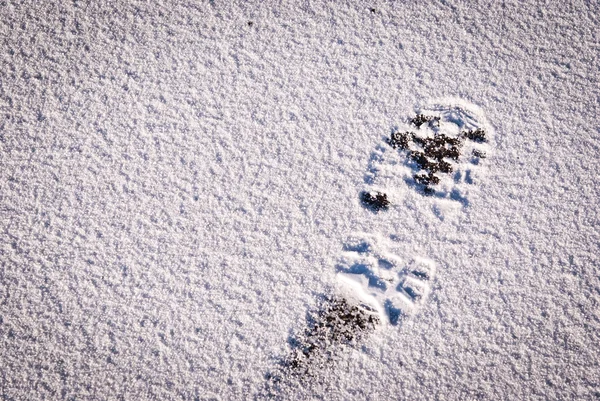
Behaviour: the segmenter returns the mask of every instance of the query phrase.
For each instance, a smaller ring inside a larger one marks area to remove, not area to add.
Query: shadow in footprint
[[[402,310],[403,309],[398,308],[392,304],[393,303],[389,300],[385,302],[384,306],[386,313],[388,316],[391,324],[395,326],[399,324],[400,323],[404,314]]]
[[[457,190],[453,189],[449,194],[449,198],[460,203],[464,208],[468,207],[470,201]]]
[[[361,263],[355,263],[349,267],[345,267],[340,265],[337,266],[337,270],[342,273],[358,275],[362,275],[368,279],[368,283],[369,287],[377,288],[385,291],[387,288],[385,281],[375,275],[373,271],[369,265]]]
[[[365,241],[360,241],[359,243],[351,244],[347,243],[343,245],[343,249],[344,251],[348,251],[360,253],[364,253],[368,252],[372,249],[371,248],[370,244]]]

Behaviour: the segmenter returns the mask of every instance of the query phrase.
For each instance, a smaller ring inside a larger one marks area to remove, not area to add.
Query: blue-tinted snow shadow
[[[336,270],[343,273],[350,274],[363,275],[368,279],[368,283],[369,287],[377,288],[385,291],[387,288],[386,282],[375,275],[375,274],[369,266],[369,265],[362,263],[355,263],[348,267],[341,265],[336,265]]]
[[[392,325],[397,326],[401,323],[404,313],[401,309],[394,306],[391,302],[392,301],[387,300],[384,305],[384,308],[387,315]]]

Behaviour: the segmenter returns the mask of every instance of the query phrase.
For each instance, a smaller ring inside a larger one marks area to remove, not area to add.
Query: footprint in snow
[[[372,153],[364,179],[366,187],[360,194],[361,204],[374,212],[381,212],[400,204],[409,191],[432,198],[431,206],[437,213],[441,210],[447,213],[468,205],[473,192],[477,190],[476,184],[485,176],[486,168],[484,161],[491,153],[490,142],[493,132],[480,109],[476,106],[456,100],[431,105],[418,109],[416,115],[392,130],[389,136],[383,138]]]
[[[419,203],[429,204],[436,215],[442,220],[448,215],[455,214],[468,204],[477,184],[486,173],[485,159],[490,155],[491,149],[489,145],[493,131],[479,108],[460,100],[453,100],[433,104],[416,110],[416,115],[408,119],[380,143],[372,153],[365,178],[366,188],[359,194],[362,205],[375,213],[384,213],[392,208],[400,208],[402,199],[407,196],[416,196]],[[425,302],[431,290],[435,274],[435,262],[421,255],[410,255],[404,260],[394,250],[394,241],[377,234],[378,233],[353,235],[344,246],[344,252],[338,265],[338,280],[345,297],[356,301],[366,313],[374,313],[380,322],[395,325],[415,314]]]
[[[421,257],[413,257],[408,260],[404,260],[391,251],[394,245],[392,240],[371,234],[360,234],[349,238],[344,247],[344,252],[337,267],[339,273],[338,277],[345,297],[351,299],[365,310],[376,315],[381,322],[388,322],[395,325],[416,313],[426,300],[431,290],[431,284],[435,277],[435,264],[432,260]]]
[[[397,127],[377,145],[371,156],[365,176],[366,188],[358,195],[362,205],[376,214],[402,208],[402,198],[411,196],[419,202],[429,205],[434,213],[442,220],[448,215],[455,214],[468,205],[477,186],[486,173],[485,159],[491,154],[490,142],[493,132],[480,108],[460,100],[452,100],[432,104],[416,110],[416,114]],[[410,255],[396,250],[400,248],[395,236],[385,236],[378,233],[359,233],[350,236],[343,246],[343,251],[337,266],[339,294],[332,298],[325,298],[317,312],[308,314],[306,331],[290,338],[291,353],[282,363],[280,372],[269,377],[269,383],[277,386],[283,377],[292,376],[309,377],[332,359],[335,347],[341,344],[355,343],[380,326],[387,325],[395,326],[415,315],[428,299],[436,273],[436,264],[424,255]]]

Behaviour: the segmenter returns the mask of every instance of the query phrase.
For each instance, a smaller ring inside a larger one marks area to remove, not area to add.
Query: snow
[[[597,171],[600,167],[599,3],[592,1],[544,1],[302,2],[142,1],[72,2],[0,0],[0,369],[0,398],[8,400],[231,400],[267,398],[268,375],[290,351],[289,339],[307,328],[307,313],[318,308],[318,298],[340,291],[340,269],[355,238],[371,238],[377,252],[362,256],[374,266],[391,258],[394,272],[412,280],[410,264],[423,260],[435,273],[407,318],[396,324],[383,324],[356,346],[335,346],[335,359],[307,379],[289,378],[269,396],[276,399],[379,400],[408,399],[597,399],[600,395],[600,263]],[[466,159],[457,167],[473,169],[472,183],[443,178],[447,196],[457,185],[467,202],[422,194],[410,181],[404,154],[387,147],[384,139],[419,113],[443,113],[450,104],[474,111],[490,133],[485,158],[473,168]],[[374,188],[390,195],[390,209],[374,213],[360,203],[360,191]],[[386,153],[372,184],[373,153]],[[359,298],[367,283],[350,292]]]

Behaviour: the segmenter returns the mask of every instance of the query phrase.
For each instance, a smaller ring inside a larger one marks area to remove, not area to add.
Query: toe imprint
[[[389,194],[397,192],[403,187],[411,188],[425,195],[441,198],[467,205],[470,193],[485,172],[483,160],[489,157],[494,133],[492,128],[479,108],[461,100],[451,100],[426,106],[417,110],[417,115],[394,129],[388,137],[384,139],[383,144],[379,144],[371,157],[365,179],[368,188],[361,193],[361,201],[364,206],[376,212],[388,209],[395,201]],[[377,204],[376,198],[385,199],[384,206]],[[405,185],[400,185],[399,178]]]
[[[390,251],[391,240],[371,235],[363,235],[350,238],[345,247],[345,251],[337,267],[341,283],[346,284],[363,305],[368,306],[369,310],[375,310],[379,312],[383,321],[387,320],[392,324],[397,324],[402,317],[414,314],[420,307],[426,299],[431,291],[431,284],[435,276],[435,263],[427,258],[411,257],[406,263],[402,258]]]

